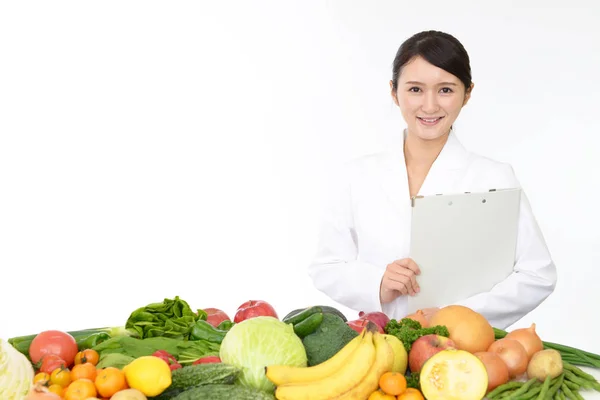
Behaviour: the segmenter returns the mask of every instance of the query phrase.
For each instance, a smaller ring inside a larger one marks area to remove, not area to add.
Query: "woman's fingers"
[[[392,263],[395,264],[399,266],[410,270],[416,275],[420,275],[420,269],[414,260],[413,260],[409,258],[404,258],[406,259],[397,260]]]
[[[389,271],[389,273],[386,273],[387,282],[387,286],[394,289],[399,291],[403,294],[413,295],[416,294],[418,286],[416,288],[413,281],[411,278],[409,273],[405,272],[397,272]]]
[[[403,267],[395,263],[389,265],[388,271],[390,272],[390,277],[392,280],[404,282],[409,290],[411,290],[416,293],[420,290],[418,283],[417,284],[416,276],[413,270]]]

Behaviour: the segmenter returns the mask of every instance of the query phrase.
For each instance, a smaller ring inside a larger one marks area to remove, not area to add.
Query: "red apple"
[[[238,308],[234,317],[234,323],[238,323],[245,320],[256,317],[261,316],[270,316],[275,318],[279,318],[274,308],[268,303],[264,301],[260,300],[251,300],[244,303]]]
[[[456,349],[456,344],[451,339],[435,334],[430,334],[421,337],[414,341],[408,356],[408,363],[411,372],[419,372],[427,360],[439,352],[446,349]]]
[[[347,324],[349,326],[354,330],[359,333],[362,333],[365,328],[370,321],[368,319],[360,318],[352,321],[348,321]],[[372,321],[377,327],[380,333],[384,333],[384,329],[379,325]]]
[[[214,327],[218,327],[219,324],[224,321],[229,321],[231,320],[227,314],[223,311],[219,309],[213,308],[207,308],[203,309],[207,314],[207,322]]]

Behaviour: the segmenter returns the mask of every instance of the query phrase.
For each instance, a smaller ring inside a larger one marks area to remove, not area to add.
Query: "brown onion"
[[[508,369],[510,378],[518,377],[526,372],[529,360],[525,349],[522,344],[515,340],[504,338],[494,341],[487,351],[489,352],[496,353],[504,362]]]
[[[497,387],[509,381],[510,379],[508,367],[498,354],[491,352],[478,352],[473,354],[482,361],[485,366],[488,376],[488,393]]]
[[[56,394],[49,391],[42,383],[37,383],[31,387],[29,392],[25,398],[25,400],[61,400],[61,397]]]
[[[533,322],[529,328],[523,328],[514,330],[507,334],[504,338],[515,340],[522,344],[526,351],[528,356],[529,361],[534,354],[544,349],[543,343],[541,339],[536,332],[536,326]]]

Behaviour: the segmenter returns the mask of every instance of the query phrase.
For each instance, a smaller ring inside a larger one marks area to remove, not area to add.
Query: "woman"
[[[316,257],[308,268],[316,288],[341,304],[358,311],[382,311],[391,318],[399,319],[407,315],[407,298],[419,292],[419,267],[409,257],[411,197],[417,195],[485,191],[491,188],[521,187],[511,166],[467,151],[460,143],[453,129],[453,124],[470,98],[473,90],[469,57],[461,43],[451,35],[435,31],[425,31],[413,36],[400,46],[393,64],[393,74],[390,84],[392,99],[399,108],[406,124],[403,149],[364,156],[347,164],[335,182],[335,193],[324,213]],[[554,290],[557,278],[555,267],[526,197],[522,194],[514,272],[488,292],[478,294],[458,302],[484,315],[493,326],[505,329],[541,304]],[[424,309],[427,316],[431,316],[438,308]]]

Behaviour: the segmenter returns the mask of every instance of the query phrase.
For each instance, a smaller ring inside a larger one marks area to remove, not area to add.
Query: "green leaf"
[[[165,337],[180,339],[188,339],[191,330],[195,323],[202,316],[194,313],[187,302],[177,296],[173,299],[166,299],[161,303],[151,303],[132,312],[126,323],[125,328],[135,331],[140,338]]]

